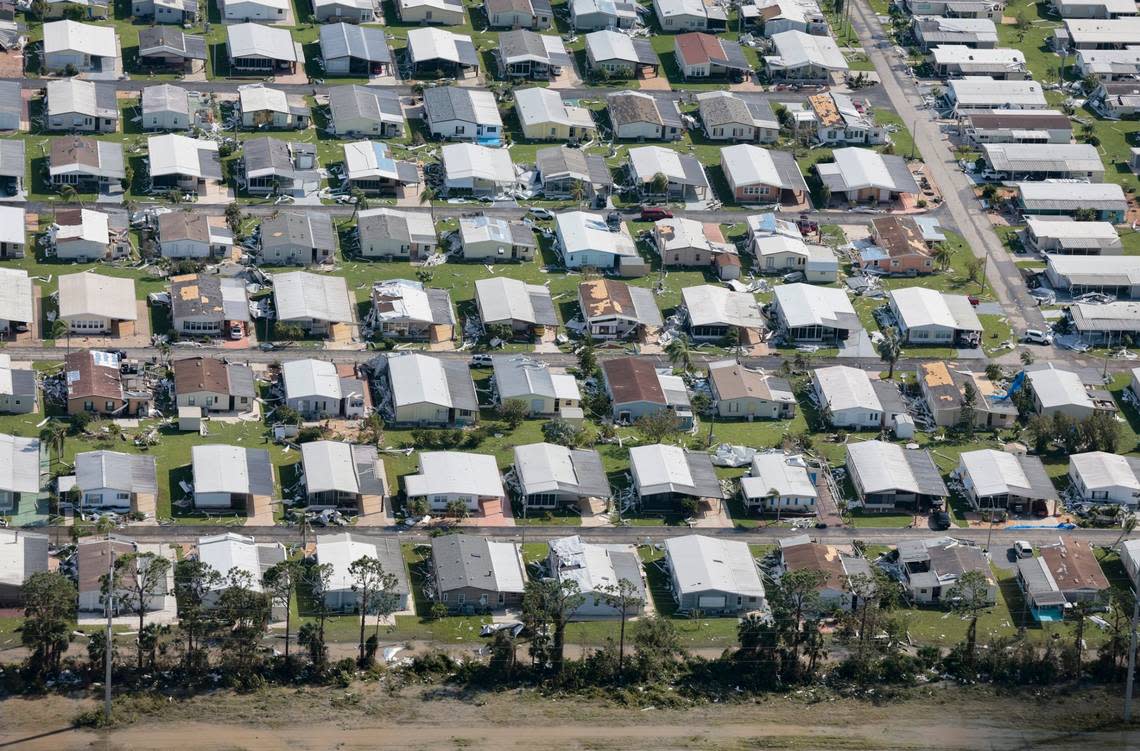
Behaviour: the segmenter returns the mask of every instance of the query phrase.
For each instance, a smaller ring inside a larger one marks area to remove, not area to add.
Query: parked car
[[[243,338],[245,334],[244,327],[239,323],[233,323],[229,330],[229,338],[232,340],[239,340]]]
[[[1051,331],[1045,331],[1034,329],[1027,329],[1022,337],[1022,342],[1046,345],[1051,345],[1053,342],[1053,335]]]
[[[952,523],[951,518],[948,512],[944,510],[940,511],[937,511],[931,515],[931,526],[937,530],[945,530],[950,528]]]
[[[659,207],[648,207],[641,207],[639,220],[645,222],[654,222],[662,219],[673,218],[672,212],[667,209]]]
[[[469,367],[493,367],[493,362],[490,354],[473,354],[469,363]]]
[[[971,305],[975,307],[979,305],[980,301],[978,297],[971,295],[967,296],[968,301]]]
[[[1019,540],[1014,542],[1013,548],[1018,558],[1031,558],[1034,554],[1032,545],[1027,541]]]
[[[553,212],[544,208],[531,208],[528,212],[534,219],[541,220],[552,220],[556,217]]]

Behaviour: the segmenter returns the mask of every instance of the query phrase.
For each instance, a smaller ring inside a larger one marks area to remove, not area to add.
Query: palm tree
[[[584,184],[579,180],[575,180],[571,183],[570,190],[570,194],[576,205],[580,208],[582,203],[586,197],[586,190]]]
[[[68,430],[67,426],[63,422],[54,421],[40,431],[40,440],[48,446],[50,450],[54,450],[56,456],[57,462],[62,462],[63,453]]]
[[[1111,547],[1115,550],[1122,543],[1125,538],[1134,531],[1137,525],[1137,518],[1133,515],[1129,515],[1124,520],[1122,526],[1122,531],[1119,537]]]
[[[933,260],[943,272],[948,269],[953,256],[952,250],[944,244],[940,244],[934,248],[931,255]]]
[[[663,195],[668,191],[669,179],[663,172],[657,172],[652,178],[649,184],[649,188],[652,195]]]
[[[881,360],[889,364],[888,380],[893,379],[893,374],[895,366],[901,355],[901,343],[896,327],[889,327],[884,333],[884,337],[879,343],[877,347]]]
[[[779,490],[775,488],[772,488],[767,492],[766,497],[770,507],[775,507],[777,513],[776,518],[776,523],[778,526],[780,519],[780,506],[779,502],[780,498],[780,494]]]
[[[69,184],[66,184],[60,187],[59,193],[62,200],[66,203],[73,203],[78,201],[78,193],[75,187]]]
[[[362,190],[354,187],[350,190],[349,194],[354,200],[354,208],[352,216],[353,221],[357,218],[359,212],[368,208],[368,200]]]
[[[686,374],[692,369],[693,361],[692,355],[687,338],[683,336],[677,336],[670,341],[665,350],[671,364],[676,368],[681,368]]]

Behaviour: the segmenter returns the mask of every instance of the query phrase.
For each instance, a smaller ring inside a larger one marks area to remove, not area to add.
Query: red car
[[[666,209],[658,207],[641,207],[640,221],[647,222],[654,222],[662,219],[673,218],[672,212]]]
[[[976,307],[980,304],[980,300],[976,297],[972,295],[967,296],[969,304]]]

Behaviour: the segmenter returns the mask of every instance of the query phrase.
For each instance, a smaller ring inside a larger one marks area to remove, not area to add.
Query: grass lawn
[[[1003,25],[996,19],[999,47],[1018,49],[1025,54],[1027,67],[1032,74],[1033,79],[1041,83],[1056,82],[1060,80],[1060,72],[1061,58],[1052,51],[1048,43],[1055,29],[1062,25],[1056,18],[1046,18],[1041,14],[1045,4],[1039,5],[1031,0],[1015,0],[1005,6],[1002,15],[1016,19],[1021,19],[1026,25],[1024,29],[1019,29],[1017,24]],[[1074,63],[1071,56],[1068,63]]]
[[[11,616],[13,617],[0,617],[0,649],[7,649],[17,647],[21,644],[21,636],[18,631],[22,625],[23,621],[21,617]]]

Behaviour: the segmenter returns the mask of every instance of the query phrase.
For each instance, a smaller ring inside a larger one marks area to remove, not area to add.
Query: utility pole
[[[1130,640],[1123,717],[1125,723],[1131,723],[1132,713],[1133,687],[1136,663],[1137,637],[1137,629],[1140,618],[1140,593],[1134,593],[1134,605],[1130,628]]]
[[[911,142],[910,160],[913,161],[915,157],[916,144],[917,140],[917,133],[918,121],[917,117],[912,124],[911,133]]]
[[[105,653],[104,708],[104,722],[109,726],[111,721],[112,713],[113,631],[112,622],[113,614],[114,584],[114,566],[115,552],[113,540],[109,535],[107,539],[108,551],[108,589],[105,602],[106,624],[104,649]]]

